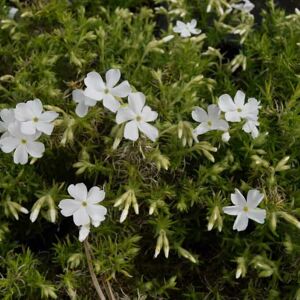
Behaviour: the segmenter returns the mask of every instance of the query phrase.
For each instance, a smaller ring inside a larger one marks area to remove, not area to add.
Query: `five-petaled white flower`
[[[128,81],[124,81],[116,86],[120,79],[121,75],[120,70],[116,69],[111,69],[106,72],[105,78],[106,76],[106,84],[100,75],[96,72],[92,72],[88,73],[84,81],[87,88],[85,89],[84,94],[86,96],[97,101],[103,100],[103,105],[112,112],[116,112],[120,106],[120,102],[115,97],[127,97],[131,91],[131,88]]]
[[[77,89],[72,92],[73,101],[77,104],[75,112],[79,117],[83,117],[87,114],[89,107],[92,107],[96,105],[97,101],[86,96],[85,95],[83,90]]]
[[[255,6],[251,1],[247,0],[242,0],[241,3],[233,4],[230,6],[233,7],[235,9],[248,13],[249,13],[253,10]]]
[[[197,24],[197,21],[194,19],[190,21],[192,22],[185,23],[181,21],[177,21],[175,27],[173,27],[173,31],[177,33],[180,33],[181,37],[190,37],[192,34],[197,35],[201,33],[201,30],[196,28]]]
[[[73,219],[74,223],[78,226],[82,226],[89,225],[91,222],[96,228],[104,220],[107,210],[104,206],[97,204],[105,198],[105,192],[98,187],[94,186],[88,192],[85,183],[79,183],[75,185],[71,184],[68,188],[68,193],[75,199],[64,199],[59,202],[59,207],[63,216],[68,217],[73,215]],[[85,231],[87,227],[83,227],[81,234]]]
[[[218,104],[221,110],[221,111],[225,112],[225,120],[232,122],[239,122],[243,119],[252,120],[257,120],[260,106],[259,105],[260,103],[254,98],[250,98],[246,104],[245,101],[245,93],[239,90],[236,94],[233,101],[230,95],[226,94],[220,96],[219,99]]]
[[[194,111],[192,113],[192,117],[195,121],[200,123],[201,124],[196,127],[195,131],[197,135],[200,135],[213,130],[219,130],[226,131],[230,128],[229,127],[228,123],[224,120],[222,120],[220,114],[221,112],[217,105],[213,104],[212,104],[208,106],[208,112],[207,112],[203,109],[199,107],[196,107]]]
[[[43,107],[42,102],[38,99],[34,100],[30,100],[25,103],[21,103],[17,104],[15,111],[15,118],[20,122],[20,126],[21,132],[27,135],[35,135],[38,131],[46,134],[51,136],[54,126],[51,122],[55,120],[58,116],[58,113],[50,111],[43,112]]]
[[[157,112],[151,110],[150,106],[145,106],[145,94],[138,92],[129,94],[128,99],[128,105],[119,109],[116,116],[116,120],[117,124],[121,124],[127,122],[125,126],[124,133],[124,137],[129,140],[136,141],[139,136],[139,130],[147,136],[150,140],[155,141],[159,134],[158,129],[148,123],[156,120],[158,115]]]
[[[237,216],[233,226],[233,230],[242,231],[246,229],[248,225],[248,219],[251,219],[261,224],[263,224],[265,220],[266,216],[266,210],[258,208],[257,207],[263,199],[264,195],[255,189],[248,191],[247,198],[247,202],[244,197],[238,189],[235,189],[235,193],[231,194],[231,200],[234,206],[228,206],[223,208],[224,213],[231,215]]]
[[[14,162],[17,164],[26,164],[28,161],[28,154],[35,158],[41,158],[45,150],[44,144],[36,141],[42,133],[37,132],[36,134],[32,135],[26,135],[21,132],[20,128],[20,124],[15,123],[8,127],[8,131],[0,140],[0,146],[2,151],[6,153],[11,153],[14,149]]]

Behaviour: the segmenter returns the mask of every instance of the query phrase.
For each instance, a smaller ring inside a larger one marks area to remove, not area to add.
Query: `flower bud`
[[[166,258],[168,258],[169,254],[169,242],[165,231],[163,231],[163,247],[164,253]]]
[[[154,258],[156,258],[159,254],[161,250],[163,243],[163,238],[161,234],[159,234],[159,237],[158,235],[155,251]]]
[[[179,247],[178,248],[178,253],[185,258],[191,261],[191,262],[196,264],[197,262],[197,260],[190,252],[183,248]]]

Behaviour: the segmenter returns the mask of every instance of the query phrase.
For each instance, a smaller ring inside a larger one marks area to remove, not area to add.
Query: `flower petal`
[[[116,117],[116,122],[117,124],[121,124],[130,120],[136,119],[135,118],[136,116],[134,112],[128,107],[120,107],[118,111]]]
[[[205,123],[202,123],[195,128],[195,131],[197,135],[200,135],[205,133],[211,130],[209,129],[211,128],[209,128],[207,123],[203,122]]]
[[[75,224],[75,225],[79,226],[84,225],[86,225],[90,223],[90,218],[85,207],[81,206],[78,210],[74,212],[73,216],[73,220]]]
[[[258,208],[254,208],[256,209],[250,209],[247,214],[248,218],[249,218],[253,220],[258,223],[263,224],[265,222],[266,214],[266,210]]]
[[[28,161],[28,154],[25,145],[21,144],[16,149],[14,153],[14,163],[18,164],[22,164],[22,165],[27,163]]]
[[[217,120],[213,121],[212,127],[213,129],[218,130],[227,131],[229,128],[229,123],[228,125],[227,121],[219,119],[220,120]]]
[[[226,94],[219,96],[219,98],[218,105],[221,110],[221,111],[226,112],[232,111],[236,110],[236,106],[233,101],[230,95]]]
[[[32,135],[36,133],[36,123],[34,123],[34,122],[30,120],[31,121],[26,121],[21,123],[20,126],[21,132],[26,135]]]
[[[195,28],[197,26],[197,22],[196,19],[192,19],[188,24],[193,28]]]
[[[84,104],[86,103],[82,102],[79,102],[76,107],[75,112],[79,117],[83,117],[86,116],[87,112],[88,114],[88,108],[90,107]]]
[[[73,90],[72,93],[72,98],[75,103],[79,103],[83,102],[85,97],[84,92],[83,90],[77,89],[75,90]]]
[[[100,91],[87,87],[84,92],[84,94],[87,98],[88,97],[97,101],[101,101],[102,100],[104,95],[103,91]]]
[[[16,105],[15,112],[15,117],[18,121],[23,122],[32,119],[34,116],[33,112],[28,110],[28,107],[26,103],[19,103]]]
[[[58,113],[51,111],[47,111],[43,113],[42,114],[39,119],[44,122],[51,122],[55,120],[59,115]]]
[[[33,113],[33,115],[38,116],[40,116],[43,110],[43,106],[41,101],[39,99],[36,99],[28,101],[27,100],[26,105],[27,109]]]
[[[232,215],[238,215],[241,211],[239,207],[235,206],[225,206],[227,207],[223,207],[223,211],[225,214]]]
[[[159,133],[157,128],[152,125],[142,121],[140,122],[138,122],[138,127],[140,130],[142,132],[152,141],[154,142],[158,137]]]
[[[234,101],[237,107],[243,107],[245,102],[245,93],[240,90],[238,90],[234,98]]]
[[[39,142],[29,142],[31,143],[27,143],[26,146],[28,153],[33,157],[38,158],[42,157],[45,150],[45,147],[43,143]]]
[[[78,210],[81,206],[81,202],[76,200],[70,199],[65,199],[61,200],[58,206],[61,210],[61,214],[66,217],[68,217],[74,214],[74,212]]]
[[[94,71],[89,73],[88,73],[84,80],[85,85],[89,88],[96,91],[102,91],[105,89],[105,85],[102,78],[99,73],[98,73]]]
[[[191,35],[191,34],[188,28],[184,28],[181,32],[180,36],[181,34],[181,37],[190,37]]]
[[[135,92],[137,93],[130,93],[128,97],[128,99],[129,107],[138,115],[140,115],[145,104],[145,96],[144,94],[140,92]]]
[[[139,136],[137,122],[134,120],[129,122],[125,125],[124,132],[124,136],[125,138],[130,140],[135,141],[137,140]]]
[[[90,189],[87,196],[87,202],[93,204],[101,202],[105,197],[105,192],[98,187],[95,186]]]
[[[208,116],[207,112],[203,109],[199,107],[196,107],[192,112],[192,117],[194,121],[195,119],[195,121],[200,123],[201,122],[207,122],[208,120]]]
[[[37,129],[41,132],[42,132],[47,135],[51,135],[54,128],[54,125],[50,123],[44,122],[38,122],[36,126]]]
[[[235,189],[235,193],[232,193],[231,196],[231,200],[234,205],[241,206],[246,206],[247,204],[247,203],[244,197],[238,189]]]
[[[202,30],[195,28],[191,28],[189,29],[191,33],[195,35],[199,35],[202,31]]]
[[[240,114],[236,111],[228,111],[230,112],[226,112],[225,115],[225,119],[230,122],[240,122],[241,120]]]
[[[14,109],[2,109],[0,112],[1,119],[6,123],[10,123],[15,121],[15,114]]]
[[[111,93],[114,97],[115,96],[123,98],[126,97],[131,93],[131,89],[130,85],[128,81],[123,81],[122,83],[111,89]]]
[[[143,108],[141,113],[142,119],[143,121],[147,122],[151,122],[156,120],[158,116],[158,113],[154,111],[148,106],[144,106],[144,108]]]
[[[105,219],[105,215],[107,214],[107,210],[105,206],[94,204],[89,204],[86,209],[89,215],[93,220],[97,220],[102,221]]]
[[[68,189],[67,189],[69,194],[75,199],[77,200],[84,201],[87,199],[87,189],[85,184],[83,183],[79,183],[75,185],[73,184],[69,185]]]
[[[119,109],[120,105],[120,102],[117,100],[116,100],[114,96],[110,94],[104,94],[103,101],[103,106],[110,110],[111,111],[115,113]]]
[[[259,192],[258,190],[254,189],[250,190],[249,189],[247,196],[247,206],[252,207],[250,208],[255,208],[260,204],[264,197],[264,194]]]
[[[248,218],[246,214],[244,213],[240,213],[237,217],[234,223],[233,228],[235,230],[239,231],[243,231],[247,228],[248,224]]]
[[[220,119],[219,114],[220,116],[220,110],[218,106],[214,104],[212,104],[208,106],[208,118],[212,120],[218,120]]]
[[[83,242],[88,236],[90,232],[90,225],[88,224],[85,225],[80,227],[79,234],[79,238],[78,238],[80,242]]]
[[[110,88],[114,87],[119,80],[120,80],[121,74],[119,69],[111,69],[107,71],[105,76],[106,78],[106,85]]]
[[[187,26],[186,25],[184,22],[178,20],[176,23],[176,29],[177,27],[180,31],[176,31],[179,32]]]
[[[16,138],[11,136],[6,136],[8,137],[5,137],[0,140],[1,146],[1,150],[5,153],[9,153],[16,149],[19,144],[19,139]]]

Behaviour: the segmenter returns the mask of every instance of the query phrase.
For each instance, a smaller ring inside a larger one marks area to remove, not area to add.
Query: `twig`
[[[84,242],[84,247],[87,260],[90,276],[91,276],[93,284],[95,288],[100,300],[106,300],[98,281],[94,271],[92,261],[90,249],[90,246],[87,240],[87,238]]]

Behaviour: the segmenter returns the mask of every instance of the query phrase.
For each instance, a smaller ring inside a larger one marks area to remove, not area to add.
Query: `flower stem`
[[[87,238],[84,242],[84,247],[88,265],[90,275],[92,279],[93,284],[95,288],[100,300],[106,300],[106,298],[103,293],[96,276],[94,271],[92,262],[91,251],[90,246],[87,240]]]

